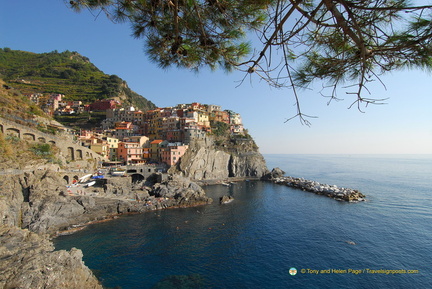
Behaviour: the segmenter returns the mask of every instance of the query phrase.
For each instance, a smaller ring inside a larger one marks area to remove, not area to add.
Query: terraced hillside
[[[148,110],[156,107],[153,103],[130,89],[125,81],[115,75],[107,75],[100,70],[86,57],[81,55],[77,52],[65,51],[60,53],[56,51],[40,54],[4,48],[0,50],[0,77],[9,85],[25,94],[38,93],[55,93],[64,94],[67,100],[80,100],[86,103],[91,103],[99,99],[116,98],[120,100],[124,105],[132,105],[142,110]]]

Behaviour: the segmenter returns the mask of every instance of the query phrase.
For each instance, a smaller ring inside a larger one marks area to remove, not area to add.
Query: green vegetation
[[[0,169],[21,169],[30,164],[34,164],[53,163],[62,165],[61,161],[58,157],[59,149],[55,146],[49,144],[29,142],[14,136],[6,135],[0,132]],[[16,149],[18,147],[21,149]]]
[[[45,157],[50,156],[53,154],[51,150],[51,146],[48,144],[40,144],[38,143],[33,145],[32,144],[31,151],[35,153],[34,154],[38,156],[42,156]]]
[[[247,130],[244,130],[242,134],[237,134],[231,133],[229,124],[222,122],[217,121],[211,123],[212,131],[211,135],[214,137],[214,142],[215,146],[222,150],[235,150],[238,144],[245,142],[248,142],[251,147],[257,148],[252,138],[249,134]]]
[[[40,54],[4,48],[0,50],[0,78],[3,78],[9,85],[25,94],[38,93],[55,93],[64,94],[67,100],[81,100],[85,105],[101,99],[117,97],[126,105],[133,105],[143,110],[156,108],[154,104],[128,88],[125,81],[115,75],[107,75],[101,71],[85,57],[76,52],[65,51],[61,53],[55,51]]]
[[[226,123],[217,121],[211,124],[213,136],[214,135],[218,137],[221,136],[225,136],[229,135],[230,132],[229,131],[230,125]]]
[[[34,116],[46,116],[44,112],[35,104],[17,90],[12,88],[6,89],[7,85],[0,78],[0,116],[6,118],[19,122],[25,122],[34,118]]]
[[[0,133],[0,157],[5,157],[3,158],[10,157],[14,152],[14,151],[13,147],[20,141],[19,138],[16,138],[12,139],[12,137],[8,136],[5,137],[3,133]]]
[[[69,127],[76,129],[82,128],[83,129],[90,129],[94,127],[99,126],[102,121],[106,118],[106,113],[101,111],[99,112],[85,112],[75,115],[60,115],[55,117],[57,121]]]
[[[73,10],[93,10],[96,15],[105,13],[111,21],[129,23],[134,37],[144,39],[146,56],[162,68],[175,67],[197,70],[206,67],[214,69],[219,67],[228,71],[238,69],[245,73],[243,81],[251,74],[273,87],[292,89],[297,112],[295,116],[308,125],[310,116],[302,113],[299,101],[300,91],[318,80],[322,83],[321,95],[337,101],[342,93],[353,97],[353,106],[361,110],[361,105],[380,104],[382,99],[371,97],[368,86],[381,80],[382,75],[405,68],[432,71],[432,6],[430,1],[388,0],[349,1],[341,0],[292,1],[272,0],[191,0],[184,1],[126,0],[96,1],[92,0],[73,0],[68,2]]]

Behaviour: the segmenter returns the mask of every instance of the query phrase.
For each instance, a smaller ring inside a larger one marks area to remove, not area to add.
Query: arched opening
[[[75,160],[74,151],[73,147],[68,147],[67,150],[67,160],[71,161]]]
[[[38,141],[41,143],[46,143],[46,139],[43,137],[38,137]]]
[[[54,141],[50,140],[48,143],[52,145],[55,145],[57,143]]]
[[[8,128],[6,131],[6,135],[14,137],[20,138],[20,131],[18,129],[12,128]]]
[[[65,180],[67,186],[69,183],[69,177],[70,176],[66,175],[62,178]]]
[[[78,160],[82,160],[83,158],[83,153],[81,149],[77,149],[79,150],[76,150],[76,159]]]
[[[132,181],[132,183],[136,183],[141,182],[145,180],[144,176],[140,174],[133,174],[131,175]]]
[[[23,139],[29,141],[35,141],[35,135],[30,133],[24,133],[23,135]]]

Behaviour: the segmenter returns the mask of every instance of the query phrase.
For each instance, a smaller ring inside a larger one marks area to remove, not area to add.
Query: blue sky
[[[316,90],[300,91],[303,113],[319,117],[312,120],[312,127],[303,126],[298,120],[284,121],[296,113],[292,91],[288,89],[279,90],[272,88],[257,79],[245,82],[237,88],[238,82],[244,75],[239,72],[227,74],[222,71],[211,72],[205,69],[198,74],[185,70],[172,69],[162,70],[148,60],[143,51],[143,42],[130,36],[131,32],[127,24],[115,24],[106,19],[103,13],[97,18],[87,11],[76,13],[67,8],[63,0],[0,0],[0,47],[39,53],[57,50],[61,52],[65,50],[76,51],[89,58],[100,69],[108,74],[115,74],[127,81],[132,89],[161,107],[194,102],[221,105],[223,109],[230,109],[242,114],[244,124],[259,146],[261,153],[318,154],[432,154],[432,79],[430,73],[416,70],[395,72],[382,78],[386,86],[377,85],[371,86],[372,97],[381,98],[388,98],[386,105],[369,105],[362,114],[356,108],[348,109],[353,100],[348,96],[342,102],[332,102],[328,107],[326,99],[319,95],[320,82],[315,84]]]

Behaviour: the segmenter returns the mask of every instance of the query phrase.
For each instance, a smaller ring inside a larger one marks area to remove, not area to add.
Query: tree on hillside
[[[308,125],[307,115],[302,113],[298,99],[298,89],[307,87],[314,79],[322,80],[326,89],[320,92],[331,100],[337,99],[340,91],[354,96],[354,104],[361,110],[361,104],[380,103],[381,100],[365,97],[369,92],[366,86],[373,81],[380,81],[380,76],[387,72],[403,68],[415,68],[430,69],[432,65],[432,3],[417,5],[405,0],[181,0],[75,0],[69,2],[75,10],[88,9],[98,13],[103,12],[114,21],[131,23],[135,38],[145,38],[148,56],[162,67],[174,65],[196,70],[205,66],[215,68],[219,66],[227,70],[238,69],[245,72],[245,77],[255,75],[277,88],[288,87],[293,89],[297,107],[297,117]],[[244,41],[247,33],[256,32],[262,46],[253,47]]]

